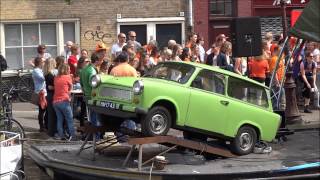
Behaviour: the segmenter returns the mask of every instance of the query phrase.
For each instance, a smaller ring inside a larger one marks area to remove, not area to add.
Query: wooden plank
[[[129,144],[133,145],[140,144],[161,143],[169,143],[174,145],[178,145],[184,147],[209,153],[225,157],[235,157],[236,155],[230,152],[231,151],[227,148],[222,146],[212,145],[206,144],[208,143],[193,141],[194,140],[189,140],[182,138],[171,136],[157,136],[153,137],[133,138],[129,138],[128,143]]]
[[[128,144],[133,145],[139,144],[143,144],[160,143],[164,143],[170,141],[169,136],[156,136],[154,137],[147,137],[131,138],[131,136],[128,140]]]

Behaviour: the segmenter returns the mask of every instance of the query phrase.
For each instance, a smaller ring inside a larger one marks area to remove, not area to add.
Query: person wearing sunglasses
[[[123,33],[119,33],[117,37],[118,37],[118,42],[112,45],[111,51],[112,59],[112,60],[116,59],[117,56],[122,52],[122,48],[126,45],[126,35]]]
[[[141,48],[141,44],[137,41],[136,40],[136,32],[134,31],[130,31],[128,32],[128,36],[129,38],[128,43],[133,43],[134,47],[133,47],[135,52],[137,52],[137,49]]]
[[[313,53],[311,52],[307,52],[306,55],[306,59],[300,63],[300,69],[301,79],[304,84],[303,92],[304,102],[304,112],[307,113],[312,113],[312,111],[310,111],[309,106],[311,96],[311,92],[313,92],[315,88],[316,77],[316,73],[317,65],[313,59]]]

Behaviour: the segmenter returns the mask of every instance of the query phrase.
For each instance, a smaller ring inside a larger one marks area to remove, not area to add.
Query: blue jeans
[[[99,114],[95,112],[90,109],[89,108],[89,113],[90,117],[89,120],[92,125],[97,126],[95,127],[101,126],[101,118]],[[96,139],[98,140],[102,139],[100,137],[101,133],[97,132],[99,133],[96,133]]]
[[[63,128],[63,121],[65,118],[67,126],[69,135],[71,136],[75,136],[75,131],[73,123],[73,119],[72,110],[69,102],[67,101],[62,101],[64,102],[60,102],[53,104],[53,106],[55,110],[57,118],[57,127],[58,135],[62,138],[64,137]]]

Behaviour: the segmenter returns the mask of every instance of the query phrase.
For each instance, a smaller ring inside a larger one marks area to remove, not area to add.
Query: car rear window
[[[263,107],[269,107],[268,100],[268,99],[265,88],[264,88],[253,83],[248,82],[237,78],[232,77],[228,77],[228,96],[234,98],[256,105]]]
[[[191,65],[180,63],[175,63],[172,62],[168,63],[160,63],[154,67],[148,72],[144,75],[144,77],[148,77],[160,79],[163,79],[176,82],[183,84],[187,82],[193,73],[195,69],[196,68]]]

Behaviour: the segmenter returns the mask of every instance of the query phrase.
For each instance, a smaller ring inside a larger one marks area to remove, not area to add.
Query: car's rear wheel
[[[159,106],[154,106],[143,119],[141,123],[141,129],[143,134],[147,136],[153,136],[166,135],[168,132],[171,126],[172,122],[172,118],[170,113],[165,107]]]
[[[231,144],[232,150],[235,153],[239,155],[244,155],[248,154],[252,152],[257,141],[257,133],[253,127],[249,126],[244,126],[239,129],[239,130],[236,137],[235,138],[232,142]]]

